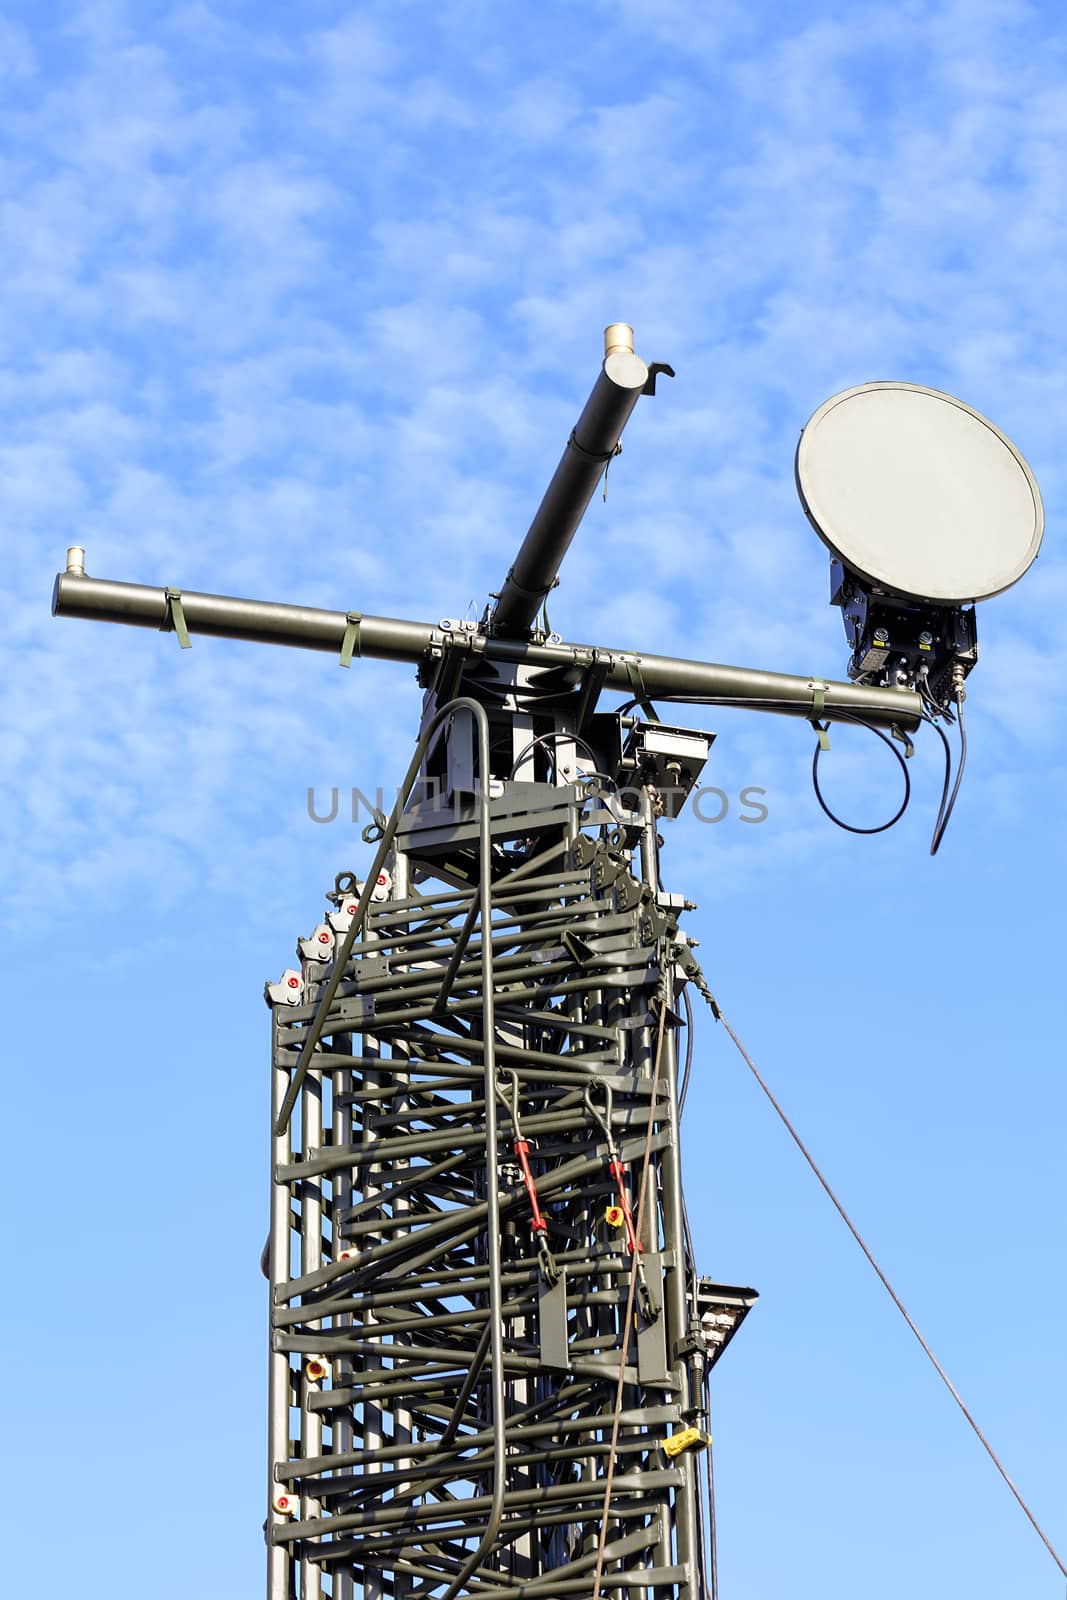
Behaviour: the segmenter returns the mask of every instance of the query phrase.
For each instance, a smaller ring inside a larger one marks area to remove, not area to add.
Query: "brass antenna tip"
[[[605,351],[605,358],[618,350],[630,354],[634,354],[633,327],[624,323],[613,323],[606,328],[604,333]]]

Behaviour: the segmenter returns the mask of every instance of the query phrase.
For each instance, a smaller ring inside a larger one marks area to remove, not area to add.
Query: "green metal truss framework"
[[[658,889],[655,789],[641,789],[641,809],[628,813],[579,787],[534,782],[491,802],[396,812],[386,858],[360,896],[352,879],[339,879],[330,916],[302,946],[302,966],[273,988],[275,1133],[271,1243],[271,1436],[270,1593],[274,1600],[478,1595],[483,1600],[593,1592],[631,1274],[637,1272],[602,1559],[604,1592],[694,1599],[705,1590],[699,1446],[707,1424],[706,1374],[756,1296],[698,1278],[687,1248],[679,1155],[676,998],[688,946]],[[339,959],[341,971],[309,1065],[309,1033]],[[647,1141],[651,1153],[642,1238],[636,1237],[638,1183]]]

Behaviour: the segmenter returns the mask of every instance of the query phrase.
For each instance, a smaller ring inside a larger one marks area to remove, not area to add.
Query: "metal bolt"
[[[930,646],[933,642],[933,635],[928,631],[922,631],[919,635],[919,644],[925,646]]]

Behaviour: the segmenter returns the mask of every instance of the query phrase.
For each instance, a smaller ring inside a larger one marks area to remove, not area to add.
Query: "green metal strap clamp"
[[[616,455],[621,454],[622,448],[621,441],[617,441],[615,445],[603,452],[593,452],[584,447],[578,440],[576,436],[576,427],[571,432],[568,441],[568,446],[587,459],[594,462],[609,463]]]
[[[817,735],[821,752],[830,750],[829,727],[829,722],[822,723],[817,719],[824,714],[825,705],[826,685],[821,683],[812,684],[813,701],[812,706],[813,715],[809,719],[813,728]]]
[[[640,657],[623,655],[622,659],[636,701],[650,722],[658,723],[660,719],[650,701],[640,668]]]
[[[608,479],[610,470],[611,460],[622,453],[622,445],[620,440],[610,455],[605,466],[603,478],[602,500],[606,503],[608,496]]]
[[[891,728],[891,736],[903,744],[905,748],[904,750],[905,758],[910,759],[914,752],[914,745],[907,733],[894,723]]]
[[[587,459],[596,462],[603,462],[605,466],[603,481],[603,500],[607,501],[607,481],[611,460],[622,452],[622,445],[621,440],[616,442],[612,448],[603,452],[592,452],[580,444],[576,436],[576,430],[572,429],[568,442],[568,446]]]
[[[177,635],[180,647],[186,649],[192,647],[181,601],[181,591],[177,588],[169,586],[165,590],[167,609],[166,620],[161,631],[174,631]]]
[[[545,593],[542,604],[542,612],[540,628],[546,638],[552,633],[552,630],[547,607],[547,602],[548,594],[560,584],[558,575],[553,581],[549,588]]]
[[[340,652],[340,665],[345,668],[350,668],[353,656],[361,656],[360,629],[362,614],[357,611],[348,611],[347,616],[347,622]]]

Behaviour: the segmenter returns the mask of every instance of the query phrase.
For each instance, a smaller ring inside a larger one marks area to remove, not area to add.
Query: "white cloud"
[[[823,580],[789,484],[792,441],[807,412],[836,385],[893,372],[940,381],[991,407],[1002,393],[1040,450],[1061,385],[1051,347],[1034,363],[1037,329],[1048,339],[1046,249],[1060,244],[1060,221],[1043,186],[1064,114],[1051,77],[1011,39],[1013,8],[985,8],[970,31],[942,7],[914,7],[894,33],[877,11],[757,37],[738,14],[682,32],[679,18],[620,13],[628,49],[647,32],[682,55],[640,82],[611,70],[591,79],[565,57],[520,73],[497,40],[468,66],[484,92],[473,127],[469,96],[437,70],[415,70],[403,34],[374,11],[260,42],[206,13],[217,49],[250,50],[274,82],[259,103],[187,75],[173,41],[197,19],[175,12],[167,43],[142,37],[128,11],[82,16],[85,56],[14,124],[52,158],[7,198],[24,265],[6,307],[22,338],[36,330],[25,383],[4,375],[18,430],[3,446],[9,506],[38,550],[37,594],[68,541],[90,543],[90,569],[134,578],[288,593],[394,611],[457,612],[497,580],[547,480],[596,358],[598,326],[630,313],[643,350],[676,361],[680,378],[636,418],[606,506],[595,505],[553,611],[570,634],[619,630],[619,641],[793,666],[843,651],[810,586]],[[607,604],[602,594],[602,550],[643,575]],[[445,127],[463,155],[450,178],[428,156]],[[1010,651],[1036,702],[1042,647]],[[378,174],[410,169],[422,154],[422,181],[382,190]],[[151,638],[128,641],[156,655],[150,677],[162,708],[170,692]],[[62,326],[52,334],[42,304],[62,304]],[[416,561],[391,562],[399,538]],[[32,636],[58,649],[38,619]]]

